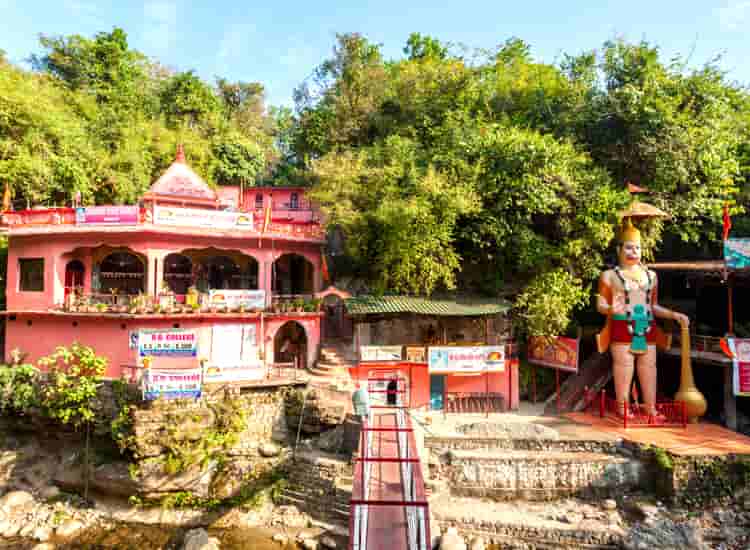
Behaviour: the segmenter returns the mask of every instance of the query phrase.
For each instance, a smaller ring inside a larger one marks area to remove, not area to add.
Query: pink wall
[[[244,209],[251,210],[255,210],[256,204],[256,196],[259,194],[263,196],[263,201],[264,209],[268,202],[269,198],[272,194],[272,220],[285,221],[308,222],[312,221],[314,214],[309,211],[310,205],[305,195],[306,189],[302,188],[260,187],[255,188],[249,188],[244,190]],[[291,199],[294,192],[298,197],[298,210],[291,210]]]
[[[155,285],[160,289],[164,259],[168,254],[188,249],[212,248],[237,251],[257,259],[259,266],[259,287],[265,289],[270,301],[272,262],[287,253],[299,254],[312,263],[314,276],[314,292],[322,289],[320,246],[316,245],[275,239],[273,245],[267,240],[259,243],[258,237],[237,236],[218,238],[214,236],[187,235],[150,232],[127,233],[103,230],[89,233],[60,233],[53,235],[11,236],[8,254],[8,273],[6,291],[8,311],[45,310],[64,300],[65,265],[72,259],[80,259],[86,268],[84,280],[86,292],[90,291],[92,262],[90,249],[104,244],[115,247],[126,247],[144,256],[147,260],[146,292],[152,293]],[[45,262],[45,283],[43,292],[19,292],[19,258],[43,258]]]
[[[211,327],[215,324],[255,324],[260,335],[260,318],[195,319],[190,317],[163,319],[129,319],[100,316],[46,316],[17,314],[14,320],[8,320],[6,326],[6,354],[15,347],[30,353],[29,361],[35,363],[40,358],[51,353],[57,345],[68,345],[77,342],[93,347],[96,352],[107,357],[109,364],[106,375],[112,378],[130,374],[130,370],[122,369],[122,365],[134,365],[137,361],[137,350],[129,348],[129,333],[142,329],[171,329],[176,324],[181,328],[198,330],[199,339],[199,357],[208,357],[210,350],[204,349],[206,340],[210,335]],[[317,353],[320,330],[320,316],[307,314],[298,319],[305,328],[308,339],[308,349],[311,355]],[[271,340],[271,355],[266,355],[268,361],[272,359],[273,347],[272,342],[276,331],[286,320],[293,319],[293,315],[287,314],[284,319],[274,319],[264,325],[265,332],[264,341]],[[197,365],[197,358],[169,359],[156,357],[155,364],[178,367]]]

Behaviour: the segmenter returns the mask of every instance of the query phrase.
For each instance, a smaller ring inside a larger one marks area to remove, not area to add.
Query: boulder
[[[165,474],[162,463],[145,461],[140,464],[140,491],[146,498],[158,498],[168,493],[179,492],[190,492],[199,497],[206,498],[210,496],[211,482],[216,466],[216,461],[211,461],[205,469],[198,464],[191,466],[186,470],[173,475]]]
[[[471,541],[470,545],[469,546],[469,550],[485,550],[486,547],[484,539],[480,537],[474,537]]]
[[[655,550],[667,549],[696,550],[708,550],[709,546],[704,542],[699,531],[690,524],[682,523],[675,523],[670,518],[646,523],[638,523],[624,536],[623,547],[627,550],[638,550],[642,549]]]
[[[602,508],[605,510],[612,511],[617,509],[617,502],[613,499],[605,499],[602,503]]]
[[[275,457],[279,455],[281,451],[280,447],[270,442],[266,442],[261,445],[258,450],[260,455],[267,458]]]
[[[53,485],[47,485],[49,486],[42,487],[39,492],[39,495],[43,500],[48,501],[53,499],[60,495],[61,491],[57,486]]]
[[[277,533],[273,535],[272,539],[275,543],[276,542],[282,546],[286,545],[288,540],[286,536],[280,533]]]
[[[217,539],[210,537],[205,529],[198,528],[190,530],[186,533],[182,550],[219,550],[219,544]]]
[[[33,538],[41,542],[45,542],[50,539],[52,534],[52,530],[48,527],[44,526],[40,526],[35,529],[32,534]]]
[[[0,522],[0,537],[5,538],[9,538],[17,536],[20,531],[22,526],[18,522],[9,520],[4,521]]]
[[[55,531],[57,536],[64,538],[69,538],[74,536],[80,532],[85,527],[83,523],[77,520],[69,519],[62,523]]]
[[[304,550],[317,550],[318,548],[318,543],[315,539],[309,538],[308,539],[304,539],[302,542],[302,546]]]
[[[332,550],[336,550],[337,546],[336,542],[332,537],[324,535],[319,540],[321,546],[328,549]]]
[[[0,498],[0,510],[7,512],[12,509],[22,507],[34,501],[34,497],[29,492],[17,490],[15,491],[11,491]]]
[[[441,535],[439,550],[467,550],[466,544],[462,537],[458,533],[456,527],[449,527],[445,534]]]
[[[32,550],[55,550],[56,546],[53,544],[48,542],[44,542],[33,547]]]

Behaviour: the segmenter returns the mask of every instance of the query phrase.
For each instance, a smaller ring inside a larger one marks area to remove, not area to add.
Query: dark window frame
[[[45,288],[45,259],[43,258],[18,258],[19,280],[18,287],[20,292],[44,292]],[[30,278],[32,266],[36,266],[41,268],[38,277]]]

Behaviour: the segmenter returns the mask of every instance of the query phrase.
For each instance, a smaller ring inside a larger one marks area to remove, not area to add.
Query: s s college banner
[[[252,213],[223,211],[219,210],[203,210],[199,209],[161,206],[156,205],[154,209],[154,224],[187,227],[200,227],[220,229],[233,229],[249,231],[254,230]]]
[[[428,371],[433,374],[500,372],[505,372],[505,351],[504,346],[486,346],[456,347],[447,346],[445,347],[430,347],[428,351]]]

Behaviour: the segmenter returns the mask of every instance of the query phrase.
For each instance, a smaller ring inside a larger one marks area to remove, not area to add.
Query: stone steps
[[[278,498],[279,504],[294,505],[301,509],[306,509],[310,507],[310,498],[308,494],[287,489],[286,488]],[[348,499],[346,503],[337,501],[325,503],[326,512],[336,519],[348,520],[349,512]]]

